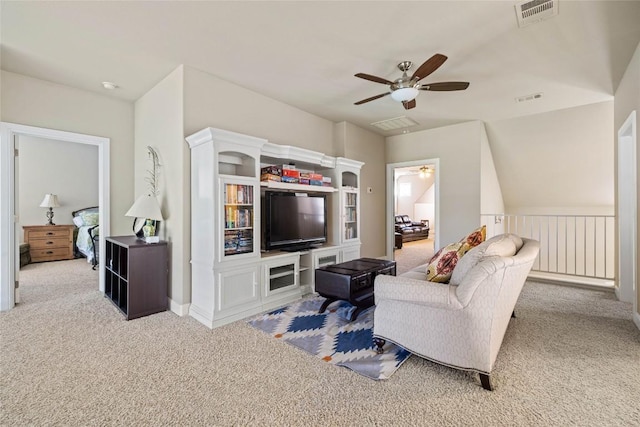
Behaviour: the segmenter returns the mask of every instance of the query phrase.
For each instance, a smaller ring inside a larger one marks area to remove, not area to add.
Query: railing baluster
[[[615,228],[615,217],[611,215],[516,215],[500,214],[503,218],[504,232],[517,234],[525,237],[540,240],[541,250],[532,270],[571,276],[576,276],[611,280],[615,274],[615,268],[609,268],[609,261],[613,256],[609,253],[615,245],[608,245],[609,227],[609,221],[612,220]],[[560,250],[561,238],[561,233],[564,233],[564,272],[560,269],[561,257]],[[569,248],[570,241],[569,234],[569,223],[573,222],[573,247]],[[578,266],[579,247],[582,251],[582,268]],[[589,242],[592,242],[593,255],[587,255]],[[551,250],[555,250],[555,266],[550,265],[553,258]],[[598,263],[601,258],[604,265],[602,269],[598,269]],[[573,271],[569,270],[570,263],[569,258],[573,260]],[[577,236],[580,228],[583,236]],[[546,267],[542,264],[546,256]],[[578,223],[581,219],[583,223],[581,227]],[[546,222],[546,234],[543,230]],[[600,230],[601,223],[604,229]]]

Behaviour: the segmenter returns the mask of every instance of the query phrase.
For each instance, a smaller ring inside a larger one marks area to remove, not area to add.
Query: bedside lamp
[[[159,204],[155,196],[146,193],[138,198],[124,216],[132,217],[134,218],[133,225],[133,230],[137,237],[143,239],[148,243],[155,243],[159,242],[159,238],[156,234],[158,229],[159,221],[163,220]],[[153,233],[148,235],[144,234],[143,229],[147,220],[151,221],[153,228]]]
[[[51,221],[54,215],[52,207],[60,207],[57,197],[57,195],[53,194],[46,194],[43,200],[39,206],[42,207],[49,208],[46,214],[48,221],[47,225],[56,225]]]

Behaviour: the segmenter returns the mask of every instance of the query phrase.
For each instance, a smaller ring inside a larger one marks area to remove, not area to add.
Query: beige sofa
[[[426,265],[418,267],[400,276],[376,276],[375,283],[374,339],[379,352],[383,352],[386,340],[396,343],[416,355],[453,368],[479,372],[483,388],[493,390],[490,376],[505,333],[521,290],[539,251],[539,242],[509,234],[504,234],[493,237],[470,250],[456,264],[448,284],[426,281]]]

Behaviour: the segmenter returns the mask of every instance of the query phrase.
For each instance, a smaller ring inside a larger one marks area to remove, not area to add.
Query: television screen
[[[326,196],[303,193],[267,192],[265,194],[265,211],[263,217],[265,221],[264,227],[265,235],[265,249],[280,249],[302,247],[326,242],[326,219],[327,215]]]

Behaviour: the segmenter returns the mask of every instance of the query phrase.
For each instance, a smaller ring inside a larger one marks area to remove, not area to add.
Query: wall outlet
[[[495,224],[501,224],[503,220],[503,216],[495,216]]]

